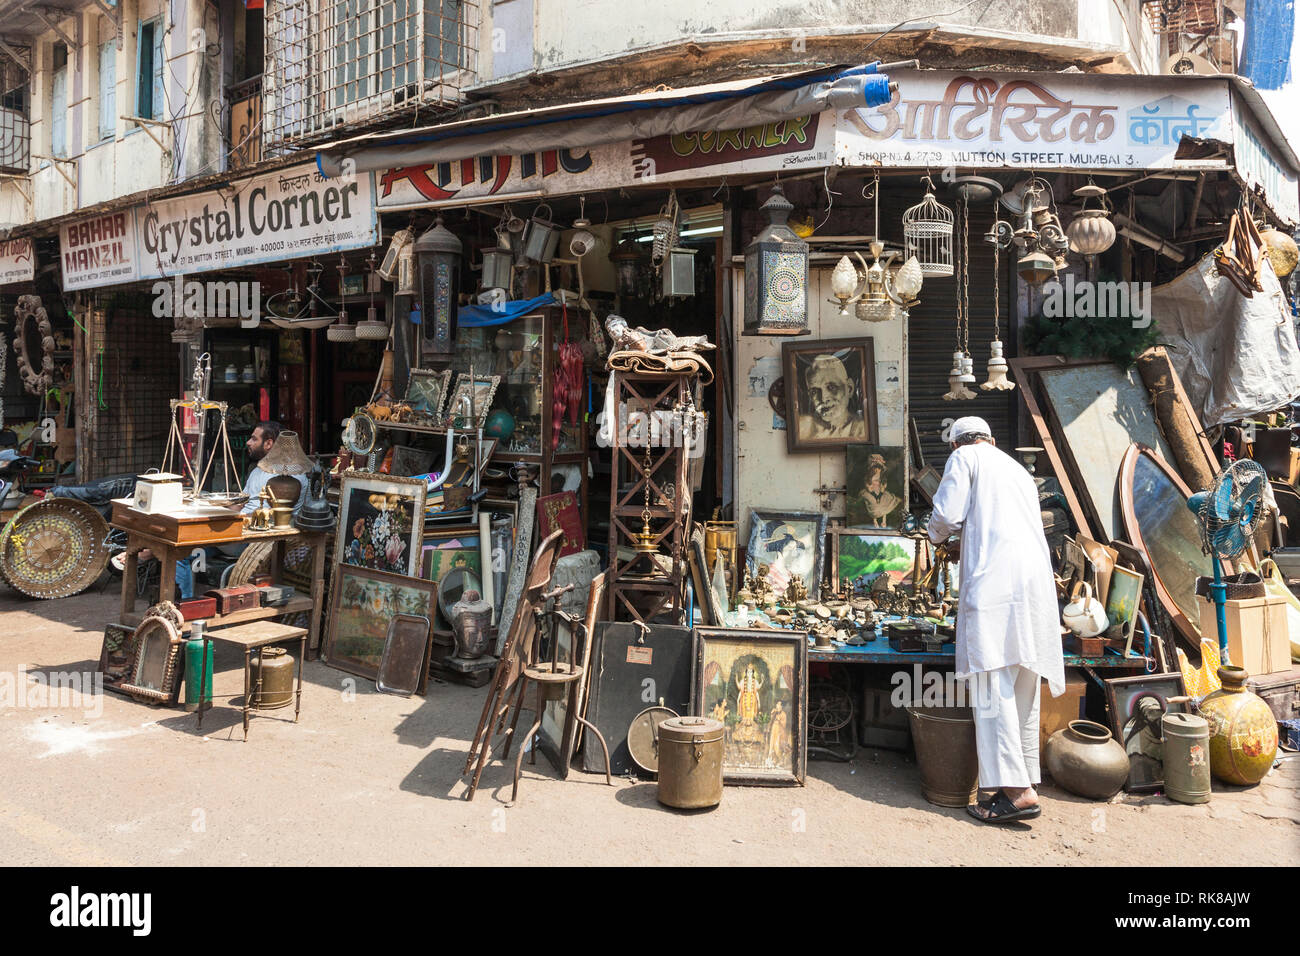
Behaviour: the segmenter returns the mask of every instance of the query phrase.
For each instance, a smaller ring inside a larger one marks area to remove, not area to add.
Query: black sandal
[[[988,816],[981,816],[974,805],[968,805],[967,810],[971,816],[983,823],[994,824],[1003,824],[1036,818],[1041,815],[1041,807],[1037,804],[1024,808],[1017,808],[1003,790],[999,789],[989,800],[978,802],[979,808],[987,811]]]

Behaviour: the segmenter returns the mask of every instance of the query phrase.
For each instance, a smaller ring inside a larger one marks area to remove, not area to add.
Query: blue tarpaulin
[[[552,292],[526,300],[513,300],[490,305],[461,306],[458,311],[458,322],[460,327],[468,328],[497,326],[508,323],[522,316],[542,308],[556,304],[557,300]]]
[[[1289,81],[1291,54],[1295,23],[1295,0],[1246,0],[1246,27],[1239,70],[1240,74],[1250,80],[1257,89],[1276,90]]]

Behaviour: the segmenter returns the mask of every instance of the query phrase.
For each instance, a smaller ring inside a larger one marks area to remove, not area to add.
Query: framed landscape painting
[[[399,614],[410,614],[432,619],[436,602],[436,587],[432,582],[371,569],[338,565],[333,588],[328,631],[321,655],[332,667],[372,680],[377,679],[391,621]]]

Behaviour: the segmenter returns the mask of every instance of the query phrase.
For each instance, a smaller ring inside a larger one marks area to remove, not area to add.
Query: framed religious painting
[[[761,785],[803,785],[806,776],[807,672],[807,633],[702,627],[694,629],[695,651],[692,672],[692,712],[719,720],[724,726],[723,783]]]
[[[781,348],[785,387],[787,448],[789,453],[819,452],[840,450],[852,445],[873,445],[879,443],[873,339],[865,337],[804,342],[785,342]]]
[[[340,564],[414,576],[419,566],[420,548],[424,523],[424,503],[426,484],[423,479],[362,472],[343,473],[339,501],[335,553]]]
[[[846,450],[846,524],[851,528],[897,529],[908,512],[908,450],[901,446],[850,445]]]
[[[784,595],[793,580],[801,581],[809,599],[819,599],[824,564],[827,515],[821,512],[779,511],[751,508],[750,534],[746,554],[746,572],[763,581],[778,594]]]
[[[443,416],[450,426],[456,429],[472,429],[483,428],[498,386],[501,380],[501,375],[480,376],[476,375],[472,378],[467,374],[461,373],[456,377],[455,387],[444,409]]]
[[[322,657],[330,666],[372,680],[377,680],[391,623],[400,613],[432,619],[436,605],[436,586],[431,582],[372,569],[340,565],[336,569],[326,638],[322,650]]]
[[[436,421],[440,419],[443,407],[446,400],[451,378],[451,369],[439,371],[427,369],[412,368],[409,373],[407,391],[404,401],[411,406],[412,411],[419,419]]]
[[[564,534],[561,545],[560,557],[586,550],[586,540],[576,493],[572,491],[564,491],[559,493],[538,498],[537,505],[539,537],[543,540],[556,530],[562,530]]]

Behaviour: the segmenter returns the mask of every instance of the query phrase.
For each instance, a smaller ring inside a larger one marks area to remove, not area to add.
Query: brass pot
[[[1075,720],[1049,738],[1044,748],[1043,763],[1055,782],[1072,793],[1090,799],[1105,800],[1115,795],[1127,780],[1130,769],[1129,758],[1122,745],[1114,739],[1108,727],[1091,721]]]
[[[252,706],[259,709],[278,709],[289,705],[294,700],[294,679],[295,663],[293,658],[283,647],[264,647],[251,665],[251,685],[254,689]]]
[[[1258,696],[1245,688],[1248,674],[1244,668],[1224,665],[1218,669],[1222,688],[1207,696],[1197,708],[1209,725],[1210,768],[1213,775],[1224,782],[1240,785],[1257,784],[1270,769],[1276,756],[1278,736],[1276,719],[1266,703]]]

